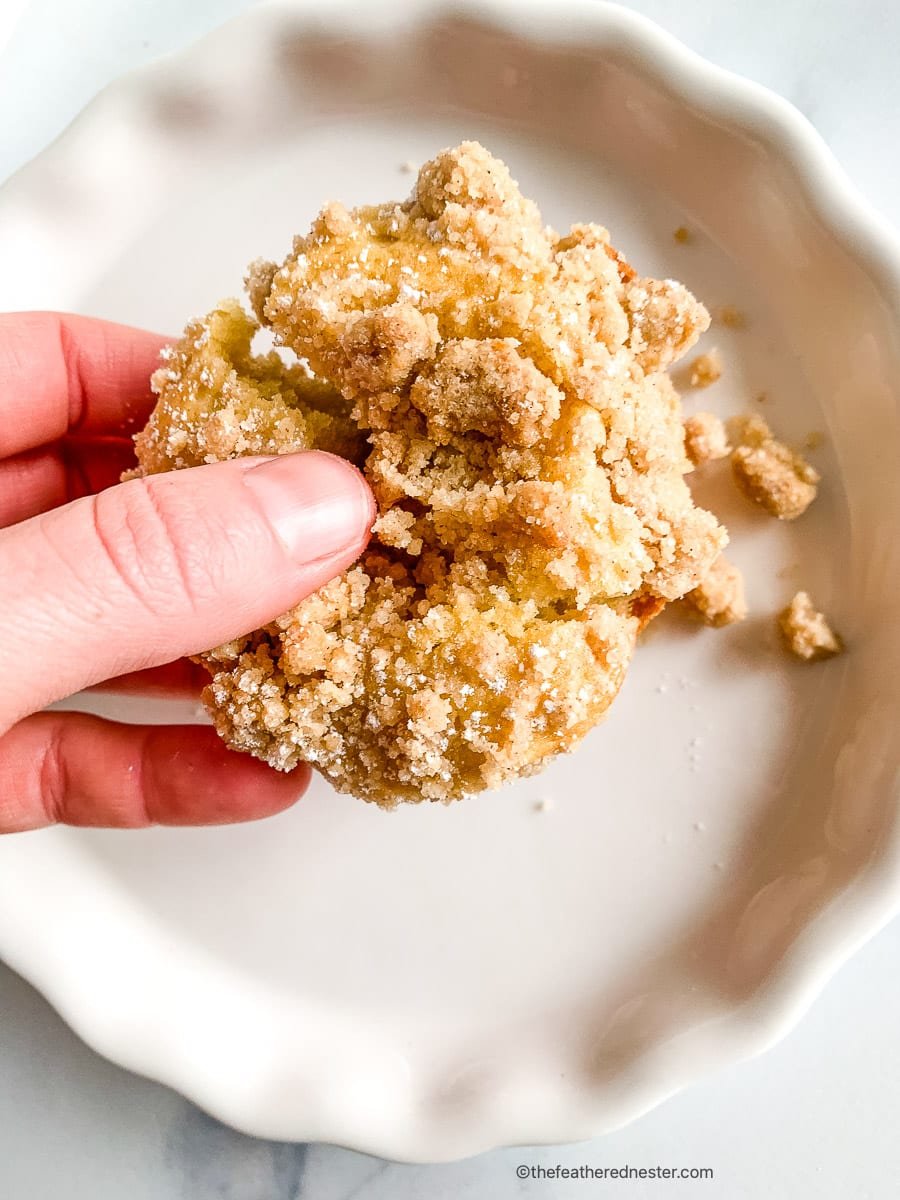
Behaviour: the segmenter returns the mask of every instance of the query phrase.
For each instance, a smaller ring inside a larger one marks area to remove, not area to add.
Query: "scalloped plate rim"
[[[812,125],[788,102],[762,86],[706,61],[644,16],[603,0],[563,0],[551,9],[539,0],[421,0],[409,6],[402,23],[413,23],[440,12],[473,15],[530,36],[551,35],[555,43],[568,41],[557,26],[562,11],[570,25],[568,32],[601,48],[613,43],[641,59],[644,74],[660,80],[684,101],[723,118],[732,126],[751,130],[789,164],[812,209],[853,259],[861,261],[900,320],[900,241],[892,228],[858,192]],[[716,1067],[759,1054],[789,1031],[838,967],[900,910],[900,819],[878,858],[823,910],[790,947],[768,987],[717,1024],[718,1035],[705,1029],[694,1068],[673,1078],[662,1071],[655,1082],[620,1100],[614,1116],[585,1104],[583,1120],[541,1141],[577,1140],[619,1127]],[[79,972],[65,968],[66,948],[57,941],[28,939],[28,928],[5,929],[0,906],[0,946],[9,964],[38,987],[86,1042],[115,1063],[174,1086],[228,1123],[261,1136],[284,1136],[253,1114],[253,1088],[247,1088],[248,1101],[219,1093],[215,1079],[187,1065],[175,1032],[142,1050],[133,1043],[133,1020],[112,1002],[100,1007],[95,992],[80,986]],[[440,1132],[417,1144],[398,1136],[348,1132],[346,1114],[330,1123],[326,1119],[306,1135],[406,1161],[426,1161],[473,1154],[507,1142],[502,1131],[486,1129],[480,1138],[443,1148]],[[326,18],[310,0],[268,0],[213,31],[234,29],[262,13],[315,16],[322,26],[352,18],[357,28],[380,12],[379,4],[340,0]],[[132,88],[161,79],[172,65],[188,62],[199,42],[127,73],[104,89],[75,121],[93,120]],[[12,178],[27,180],[30,164]]]

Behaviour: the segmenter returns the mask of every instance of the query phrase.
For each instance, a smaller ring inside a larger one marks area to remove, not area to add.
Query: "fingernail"
[[[318,451],[309,451],[276,457],[253,467],[244,474],[243,479],[289,554],[298,562],[308,563],[343,551],[361,542],[374,519],[374,507],[370,491],[359,472],[347,462],[333,455]]]

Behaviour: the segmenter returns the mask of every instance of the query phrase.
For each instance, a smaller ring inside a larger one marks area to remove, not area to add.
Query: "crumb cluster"
[[[820,477],[817,471],[799,454],[775,438],[764,419],[750,415],[732,422],[732,435],[735,445],[731,458],[735,481],[750,500],[761,506],[771,515],[784,520],[793,520],[803,514],[815,498]]]
[[[807,661],[834,656],[843,650],[842,640],[832,629],[825,615],[816,609],[808,593],[799,590],[779,616],[779,625],[786,647],[796,656]]]
[[[713,517],[691,501],[680,404],[665,370],[709,326],[708,313],[682,285],[638,276],[598,225],[577,225],[562,236],[547,228],[502,164],[476,143],[466,143],[425,163],[408,201],[354,210],[329,203],[281,265],[257,261],[247,277],[255,322],[231,302],[191,325],[154,379],[159,405],[136,446],[142,474],[240,455],[325,446],[361,464],[377,498],[379,514],[370,545],[352,568],[268,626],[200,656],[212,675],[204,699],[224,740],[284,770],[309,760],[339,789],[379,803],[453,799],[537,770],[550,756],[572,748],[605,712],[619,689],[641,627],[666,603],[696,588],[728,539]],[[300,359],[287,368],[276,353],[254,357],[249,344],[258,320]]]
[[[704,388],[712,385],[721,377],[723,368],[720,353],[714,348],[708,352],[698,355],[691,363],[689,367],[691,387]]]
[[[790,520],[802,514],[816,496],[819,475],[803,458],[775,438],[765,421],[757,416],[743,416],[729,423],[736,444],[731,457],[736,482],[749,498],[763,507],[771,516]],[[696,586],[683,597],[684,606],[698,614],[710,626],[721,627],[743,620],[747,614],[743,577],[739,569],[720,554]],[[789,606],[779,614],[778,622],[785,648],[801,659],[814,660],[842,653],[843,644],[822,613],[817,611],[805,591],[796,593]],[[694,467],[726,456],[730,449],[727,428],[715,414],[700,412],[684,419],[685,450]],[[813,449],[821,442],[821,434],[808,436],[805,444]]]
[[[730,448],[726,428],[721,419],[713,413],[699,412],[685,418],[684,423],[685,450],[690,461],[695,468],[708,462],[723,458],[729,453]]]
[[[351,404],[331,387],[314,378],[303,365],[288,366],[274,350],[264,355],[251,352],[251,342],[259,326],[235,300],[224,302],[202,319],[189,322],[180,341],[162,350],[162,364],[151,380],[159,400],[146,427],[134,437],[139,468],[135,474],[145,475],[248,455],[287,453],[317,447],[361,463],[366,449],[365,435],[350,418]]]
[[[743,576],[740,570],[721,554],[714,562],[696,587],[685,595],[685,603],[699,614],[707,624],[717,628],[744,620],[747,613]]]

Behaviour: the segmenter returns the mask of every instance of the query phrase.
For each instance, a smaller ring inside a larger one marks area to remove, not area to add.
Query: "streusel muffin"
[[[695,588],[728,539],[712,515],[694,505],[683,475],[688,471],[680,403],[665,371],[710,323],[706,311],[680,283],[637,277],[598,225],[576,225],[562,237],[547,227],[501,163],[476,143],[466,143],[424,164],[408,201],[352,210],[330,203],[280,266],[259,261],[251,267],[247,285],[255,318],[300,360],[289,368],[274,354],[253,356],[249,343],[255,324],[233,301],[192,325],[153,380],[160,402],[136,444],[141,472],[168,470],[243,454],[321,447],[349,456],[364,469],[380,508],[371,543],[354,567],[266,627],[201,656],[211,675],[205,702],[224,740],[283,770],[309,760],[339,789],[389,807],[400,801],[451,800],[535,771],[553,755],[573,748],[606,711],[620,687],[641,626],[664,605]]]

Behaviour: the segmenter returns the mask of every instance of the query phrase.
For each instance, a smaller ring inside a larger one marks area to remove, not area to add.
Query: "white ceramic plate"
[[[784,527],[752,511],[714,469],[699,489],[731,526],[734,558],[747,572],[752,619],[726,632],[696,631],[668,614],[653,625],[611,718],[575,753],[532,781],[463,804],[383,813],[317,785],[292,813],[250,828],[122,833],[56,830],[0,842],[0,953],[46,994],[89,1043],[114,1060],[176,1086],[223,1119],[261,1136],[336,1141],[392,1157],[442,1160],[502,1143],[577,1140],[624,1122],[720,1063],[758,1052],[789,1028],[838,964],[894,911],[900,894],[897,752],[900,305],[900,255],[892,234],[860,202],[811,128],[783,101],[702,61],[641,18],[599,3],[367,4],[266,4],[182,54],[122,79],[0,193],[0,307],[65,307],[172,331],[238,286],[247,260],[280,255],[328,197],[355,203],[404,196],[412,182],[401,166],[467,136],[501,154],[553,224],[600,219],[640,270],[683,278],[712,308],[733,303],[747,314],[746,330],[716,329],[726,376],[686,406],[735,413],[756,403],[788,439],[821,430],[822,495],[806,517]],[[802,585],[828,610],[850,645],[846,657],[813,668],[789,662],[777,647],[771,615]],[[172,709],[130,708],[126,718],[172,718]],[[671,236],[682,223],[696,234],[688,246]]]

